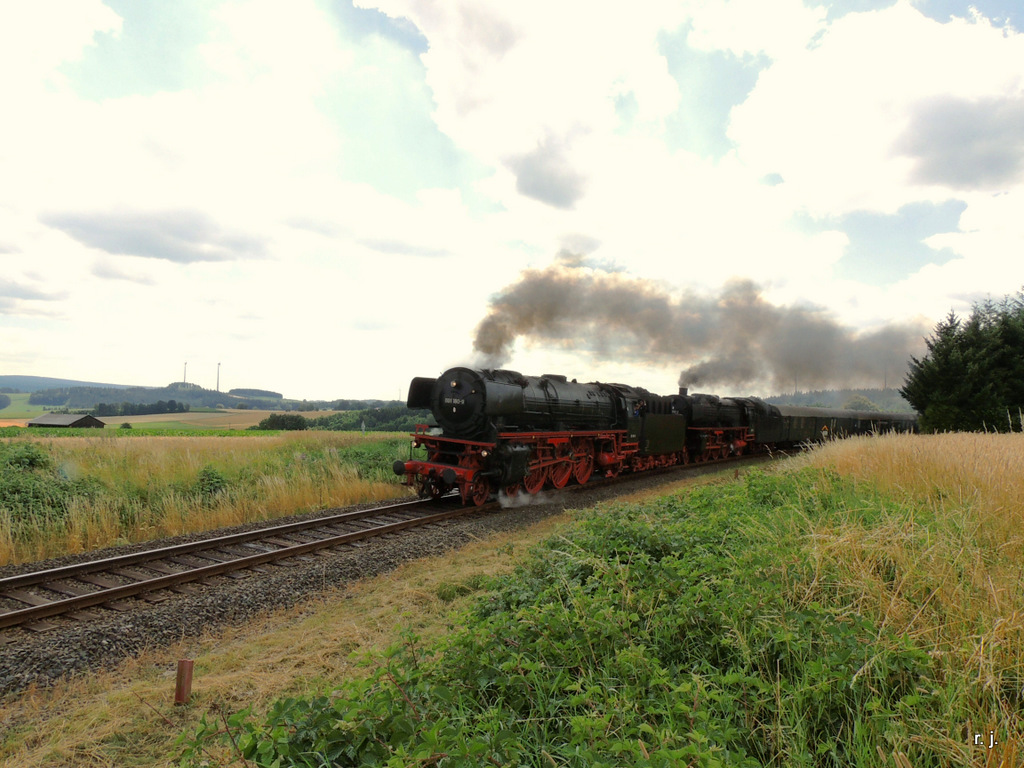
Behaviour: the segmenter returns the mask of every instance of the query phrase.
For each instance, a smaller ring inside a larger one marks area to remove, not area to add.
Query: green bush
[[[206,465],[198,471],[195,487],[195,492],[205,500],[208,501],[227,490],[229,483],[227,478],[224,474],[214,467],[210,465]]]
[[[34,443],[10,441],[0,444],[0,507],[9,510],[15,523],[24,523],[38,517],[61,520],[66,516],[70,503],[75,496],[91,496],[98,492],[98,484],[88,479],[71,480],[55,466],[52,457],[42,448]]]
[[[254,427],[250,427],[250,429],[259,430],[286,430],[291,431],[308,429],[309,423],[306,418],[298,414],[283,414],[275,413],[262,420]]]

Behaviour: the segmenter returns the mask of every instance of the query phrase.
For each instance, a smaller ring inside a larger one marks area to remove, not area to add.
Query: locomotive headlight
[[[482,450],[481,452],[481,456],[484,458],[486,458],[489,454],[490,453],[486,450]]]

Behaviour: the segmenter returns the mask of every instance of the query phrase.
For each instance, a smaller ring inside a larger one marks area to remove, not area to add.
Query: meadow
[[[0,449],[0,564],[19,563],[110,546],[206,530],[307,511],[408,495],[390,469],[394,459],[408,457],[408,437],[399,434],[322,432],[172,434],[137,430],[33,431],[9,429]]]
[[[28,402],[30,396],[29,393],[16,393],[7,395],[10,399],[10,403],[6,408],[0,409],[0,425],[5,425],[6,420],[26,420],[45,413],[45,409],[40,405],[33,405]]]
[[[0,706],[0,721],[11,727],[0,743],[0,757],[13,766],[44,764],[245,766],[382,765],[678,766],[945,767],[1009,768],[1023,763],[1021,722],[1024,711],[1024,580],[1023,435],[882,436],[837,442],[764,471],[722,474],[569,515],[430,559],[244,627],[131,661],[122,669],[27,693]],[[196,658],[197,692],[188,708],[170,706],[174,658]]]

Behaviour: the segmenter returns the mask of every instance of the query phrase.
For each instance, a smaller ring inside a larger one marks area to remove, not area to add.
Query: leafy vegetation
[[[309,428],[309,423],[306,418],[298,414],[280,414],[274,413],[259,422],[259,424],[248,428],[251,430],[304,430]]]
[[[0,394],[0,410],[6,409],[7,407],[11,405],[11,398],[6,394]]]
[[[844,409],[864,411],[880,411],[879,407],[871,400],[865,396],[860,394],[854,394],[847,399],[843,404]]]
[[[921,415],[921,428],[932,431],[956,430],[963,431],[1005,431],[1024,430],[1022,411],[1024,407],[1024,290],[999,302],[987,301],[975,304],[968,320],[962,321],[952,312],[936,326],[934,333],[927,341],[928,352],[923,359],[912,358],[911,367],[901,393]]]
[[[92,415],[99,417],[142,415],[170,413],[186,413],[191,409],[187,403],[179,402],[172,399],[168,401],[161,400],[151,403],[139,403],[125,402],[109,404],[100,402],[92,411]]]
[[[410,409],[401,404],[382,407],[337,413],[309,420],[311,428],[332,430],[353,431],[365,429],[369,431],[413,432],[417,424],[423,424],[433,420],[428,409]]]
[[[962,736],[970,724],[993,724],[1006,751],[1019,743],[1024,663],[1006,651],[981,675],[975,674],[978,635],[991,630],[972,623],[960,641],[948,642],[946,624],[958,608],[946,602],[948,581],[958,577],[927,562],[935,534],[948,524],[909,500],[902,501],[829,470],[811,467],[788,475],[750,474],[744,483],[706,487],[683,496],[609,509],[585,516],[577,528],[540,546],[514,575],[497,580],[442,643],[423,647],[412,634],[390,650],[367,679],[349,683],[333,693],[281,700],[265,714],[242,710],[223,722],[205,720],[185,744],[185,762],[214,764],[217,753],[229,764],[239,755],[259,766],[382,765],[679,766],[943,766],[962,763],[970,746]],[[881,546],[895,530],[901,531],[898,550]],[[988,562],[1012,564],[994,548]],[[1008,647],[1020,641],[1017,621]]]
[[[228,391],[228,394],[247,398],[270,399],[279,400],[283,399],[283,394],[271,391],[259,389],[245,389],[235,388]]]
[[[70,479],[65,471],[58,467],[48,452],[38,445],[30,442],[0,442],[0,511],[4,511],[14,525],[37,525],[44,521],[59,525],[65,520],[73,500],[78,497],[91,498],[97,494],[97,484],[87,479]]]

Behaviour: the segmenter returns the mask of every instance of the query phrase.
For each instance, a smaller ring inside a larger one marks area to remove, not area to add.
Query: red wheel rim
[[[551,481],[554,488],[559,489],[563,488],[567,485],[570,478],[573,474],[573,463],[567,460],[552,466],[550,470]]]
[[[515,483],[505,487],[504,490],[505,495],[512,498],[517,497],[523,487],[521,483]]]
[[[593,447],[589,442],[584,440],[579,442],[574,448],[576,459],[573,468],[573,474],[578,484],[584,484],[589,480],[592,475],[594,467],[593,451]]]
[[[536,468],[524,477],[523,482],[523,486],[526,491],[531,494],[535,494],[541,490],[547,478],[548,472],[547,467]]]
[[[481,506],[486,503],[490,495],[490,484],[487,478],[483,477],[480,477],[471,484],[469,491],[469,498],[475,506]]]

